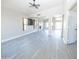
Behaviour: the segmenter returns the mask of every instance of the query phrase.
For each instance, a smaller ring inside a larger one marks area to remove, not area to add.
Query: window
[[[27,28],[28,21],[25,17],[23,20],[23,30],[25,31]]]
[[[62,22],[56,22],[55,27],[55,29],[62,29]]]
[[[55,21],[62,21],[62,15],[57,15],[59,16],[55,16]]]
[[[48,21],[47,23],[46,21],[45,25],[48,30],[49,25]]]
[[[62,21],[62,17],[57,17],[56,20],[58,21]]]
[[[51,23],[52,27],[54,25],[52,21]]]
[[[55,29],[62,29],[62,16],[58,16],[56,17],[55,18]]]

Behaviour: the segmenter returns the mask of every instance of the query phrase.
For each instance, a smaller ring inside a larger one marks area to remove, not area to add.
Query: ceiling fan
[[[33,3],[29,2],[30,5],[32,5],[28,7],[36,7],[34,8],[39,9],[40,5],[41,4],[36,4],[35,1],[37,0],[33,0]]]

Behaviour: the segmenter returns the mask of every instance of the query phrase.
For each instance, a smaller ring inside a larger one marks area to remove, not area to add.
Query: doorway
[[[56,35],[57,36],[62,37],[63,33],[63,16],[61,15],[57,15],[59,16],[54,16],[53,19],[53,28]]]

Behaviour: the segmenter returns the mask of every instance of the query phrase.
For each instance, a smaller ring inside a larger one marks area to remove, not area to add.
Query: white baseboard
[[[62,36],[64,44],[67,44],[67,40],[66,42]]]
[[[69,40],[65,41],[63,37],[64,44],[72,44],[78,41],[77,40],[71,41],[67,41]]]
[[[12,37],[8,39],[1,40],[1,43],[4,43],[17,38],[30,34],[38,31],[39,30],[35,30],[24,34]]]
[[[64,41],[64,44],[68,44],[67,41]]]
[[[78,41],[76,40],[72,41],[68,41],[67,44],[72,44]]]

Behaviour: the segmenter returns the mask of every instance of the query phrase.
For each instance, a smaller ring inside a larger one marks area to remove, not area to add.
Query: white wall
[[[70,33],[71,31],[74,32],[70,29],[73,29],[70,27],[73,27],[69,25],[72,25],[74,25],[75,22],[76,24],[76,13],[71,13],[69,9],[73,8],[72,7],[76,2],[76,0],[65,0],[64,3],[64,21],[63,34],[63,39],[66,44],[69,43],[75,42],[76,40],[76,38],[73,40],[71,36],[73,35],[71,34],[73,34],[77,35],[74,33]],[[72,20],[73,22],[73,24],[72,24]]]
[[[25,17],[26,15],[15,11],[10,9],[8,9],[4,8],[6,9],[2,8],[1,15],[1,33],[2,41],[6,41],[10,39],[19,35],[26,34],[28,32],[33,31],[33,27],[31,26],[27,31],[23,31],[22,17]],[[26,18],[27,18],[27,17],[26,16]]]

